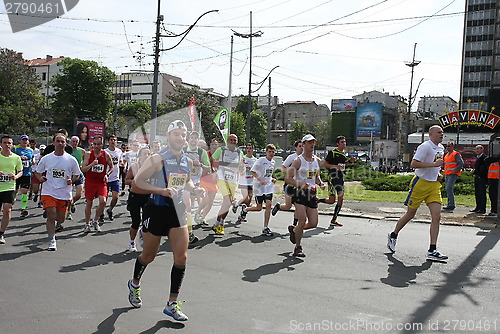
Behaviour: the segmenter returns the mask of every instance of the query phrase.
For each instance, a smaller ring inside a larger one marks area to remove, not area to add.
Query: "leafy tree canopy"
[[[306,124],[304,122],[298,121],[293,124],[293,127],[289,137],[290,144],[293,145],[295,141],[303,139],[301,138],[308,133],[308,129]]]

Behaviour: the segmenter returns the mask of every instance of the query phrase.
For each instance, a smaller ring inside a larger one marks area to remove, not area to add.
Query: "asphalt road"
[[[386,238],[396,222],[387,220],[343,217],[344,228],[328,229],[329,216],[320,216],[319,228],[306,232],[303,247],[307,257],[300,260],[291,256],[293,246],[288,239],[287,226],[292,219],[292,213],[281,212],[271,220],[271,229],[277,233],[272,237],[260,236],[263,213],[248,213],[248,222],[238,225],[228,224],[225,236],[214,236],[208,228],[194,231],[201,239],[189,252],[186,275],[179,298],[186,301],[181,308],[191,319],[185,323],[177,323],[161,313],[169,291],[172,258],[167,242],[162,245],[157,259],[146,269],[141,288],[143,307],[135,310],[128,303],[127,281],[132,275],[134,262],[138,254],[127,252],[129,220],[122,197],[114,221],[105,223],[100,234],[83,234],[83,202],[79,203],[74,220],[65,224],[66,229],[57,235],[58,249],[55,253],[46,251],[47,241],[41,209],[31,209],[28,219],[13,219],[5,236],[7,243],[0,246],[0,333],[172,333],[422,333],[500,333],[500,249],[498,245],[500,230],[467,226],[442,226],[438,248],[450,257],[448,263],[426,262],[425,255],[428,245],[429,225],[410,222],[400,234],[397,253],[390,255],[386,247]],[[18,204],[12,215],[19,217]],[[231,213],[227,219],[236,217]]]

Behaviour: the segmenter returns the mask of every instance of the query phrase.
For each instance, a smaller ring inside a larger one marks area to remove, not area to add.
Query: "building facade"
[[[463,41],[462,67],[460,101],[459,109],[482,109],[491,110],[491,106],[488,102],[491,97],[490,94],[495,89],[500,89],[500,35],[498,27],[499,21],[498,9],[500,9],[500,1],[496,0],[465,0],[465,17]]]
[[[44,98],[46,107],[49,103],[49,97],[55,93],[54,89],[49,83],[53,77],[61,72],[62,68],[58,63],[65,58],[63,56],[55,58],[50,55],[48,55],[44,58],[38,58],[27,61],[27,65],[40,77],[41,83],[40,93]]]

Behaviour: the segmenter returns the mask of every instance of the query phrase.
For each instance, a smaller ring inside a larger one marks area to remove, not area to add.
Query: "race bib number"
[[[66,177],[66,171],[64,170],[52,169],[52,173],[51,174],[53,178],[58,179],[65,179]]]
[[[7,174],[3,174],[1,175],[0,176],[0,182],[10,182],[11,180],[10,176]]]
[[[198,176],[200,173],[200,168],[198,167],[193,166],[190,171],[191,173],[191,175],[196,176]]]
[[[264,177],[272,177],[273,171],[273,170],[274,169],[270,168],[265,170],[265,174]]]
[[[224,170],[224,179],[225,181],[234,182],[235,180],[235,172],[230,170]]]
[[[131,157],[130,160],[130,164],[135,163],[136,163],[138,159],[136,158],[138,157]]]
[[[114,156],[112,156],[112,161],[113,165],[117,165],[119,161],[118,157]]]
[[[25,168],[29,167],[29,160],[22,160],[22,164],[23,168]]]
[[[104,172],[104,165],[102,164],[97,164],[92,167],[91,171],[96,173],[100,173]]]
[[[442,159],[443,157],[443,153],[441,152],[437,152],[435,158],[434,162],[435,161],[439,159]]]
[[[185,187],[187,180],[187,174],[183,173],[170,173],[168,179],[168,186],[177,189],[182,189]]]
[[[307,171],[306,174],[306,178],[308,178],[308,179],[316,177],[318,171],[317,170],[313,170],[311,171]]]

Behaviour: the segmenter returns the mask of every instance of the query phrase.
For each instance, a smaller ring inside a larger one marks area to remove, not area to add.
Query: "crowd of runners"
[[[253,144],[246,144],[244,153],[239,147],[237,135],[232,134],[228,136],[226,145],[220,146],[216,139],[211,140],[208,147],[197,132],[188,133],[183,121],[174,121],[168,126],[166,143],[154,142],[149,146],[141,145],[139,141],[132,141],[129,149],[118,148],[117,137],[112,135],[107,138],[107,148],[103,148],[106,140],[100,136],[93,137],[87,151],[79,146],[79,137],[69,137],[64,128],[57,131],[50,145],[38,145],[26,135],[20,136],[18,145],[14,146],[12,136],[1,137],[0,172],[0,198],[2,209],[2,220],[0,230],[0,243],[7,243],[4,236],[10,220],[13,205],[20,194],[21,217],[28,217],[27,204],[30,199],[44,209],[49,251],[57,251],[56,233],[64,229],[65,220],[71,220],[78,201],[85,200],[85,221],[83,233],[100,232],[105,218],[113,220],[115,207],[129,185],[127,209],[130,213],[131,223],[129,233],[128,248],[132,253],[142,246],[142,251],[135,261],[132,279],[128,280],[129,301],[133,307],[141,307],[140,282],[147,265],[155,259],[162,237],[167,236],[172,250],[174,261],[171,271],[170,297],[163,312],[181,322],[188,319],[181,310],[177,298],[185,273],[188,246],[197,242],[198,238],[193,231],[193,226],[208,226],[207,217],[213,206],[216,195],[220,193],[222,200],[211,230],[217,235],[225,235],[226,217],[231,209],[238,217],[237,222],[244,222],[248,213],[264,210],[262,236],[273,236],[269,220],[280,211],[295,209],[294,218],[288,227],[290,241],[293,245],[293,256],[306,257],[301,243],[304,230],[317,227],[318,221],[318,203],[335,204],[330,224],[334,226],[342,226],[338,219],[344,196],[344,171],[346,164],[355,162],[355,158],[345,155],[346,139],[343,135],[336,138],[336,146],[322,161],[314,154],[316,138],[309,133],[294,144],[295,151],[282,164],[281,171],[285,173],[284,184],[285,203],[273,203],[273,195],[278,188],[275,177],[275,159],[276,147],[272,144],[265,145],[265,156],[255,158]],[[421,189],[420,199],[409,205],[410,210],[388,237],[388,247],[394,253],[397,234],[412,216],[422,201],[439,202],[437,198],[426,198],[427,189]],[[421,157],[426,161],[413,167],[439,169],[442,159],[436,160],[435,150],[441,151],[442,129],[431,131],[435,146],[429,145],[429,157]],[[438,218],[431,228],[431,254],[442,256],[436,250]],[[328,198],[318,198],[318,188],[328,189]],[[328,169],[327,183],[321,179],[320,167]],[[435,211],[431,204],[431,213]]]

